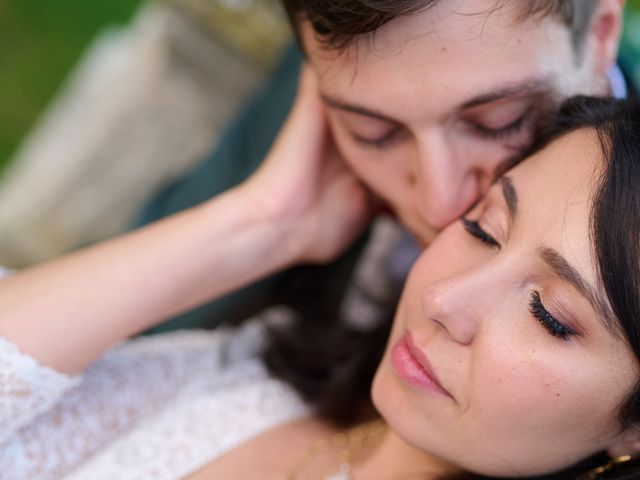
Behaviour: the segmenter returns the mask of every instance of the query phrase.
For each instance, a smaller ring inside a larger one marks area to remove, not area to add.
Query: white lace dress
[[[252,321],[240,330],[186,331],[141,338],[127,342],[112,350],[77,377],[71,377],[42,366],[5,339],[0,336],[0,480],[74,479],[143,480],[177,479],[195,471],[222,454],[261,432],[282,423],[310,414],[310,410],[286,384],[270,378],[257,353],[264,335],[261,322]]]

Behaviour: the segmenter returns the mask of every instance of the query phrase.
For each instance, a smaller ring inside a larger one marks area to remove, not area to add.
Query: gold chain
[[[288,476],[288,480],[297,480],[299,476],[311,462],[315,458],[320,455],[335,451],[339,464],[339,471],[335,474],[330,476],[325,480],[353,480],[351,463],[355,454],[366,447],[374,446],[380,443],[386,431],[386,426],[380,419],[345,431],[338,432],[329,437],[318,440],[305,451],[298,462],[292,469]]]
[[[610,470],[623,463],[627,462],[631,460],[631,456],[627,455],[623,455],[614,458],[604,465],[595,468],[580,477],[583,480],[592,480],[597,479],[599,475]]]

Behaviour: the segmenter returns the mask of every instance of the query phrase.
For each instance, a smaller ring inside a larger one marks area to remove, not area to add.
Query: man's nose
[[[413,164],[414,195],[417,208],[427,223],[436,230],[441,229],[464,214],[477,200],[482,193],[482,171],[475,166],[471,160],[474,152],[457,152],[442,135],[435,134],[427,136],[418,147]]]

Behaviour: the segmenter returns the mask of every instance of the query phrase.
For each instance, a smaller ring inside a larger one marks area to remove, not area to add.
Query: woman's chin
[[[416,410],[416,406],[411,404],[391,366],[388,352],[385,352],[383,359],[377,370],[372,383],[371,394],[373,405],[391,429],[403,436],[411,431],[406,431],[411,424],[415,425],[415,420],[421,416],[421,412]]]

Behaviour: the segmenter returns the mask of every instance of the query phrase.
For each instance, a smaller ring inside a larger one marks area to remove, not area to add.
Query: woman
[[[182,333],[134,341],[107,354],[86,371],[83,379],[73,376],[112,344],[169,314],[224,292],[297,258],[324,258],[350,239],[328,232],[329,242],[318,242],[313,222],[301,213],[297,221],[307,223],[307,234],[290,238],[291,226],[279,221],[257,226],[249,221],[237,198],[249,198],[273,213],[267,179],[274,181],[276,159],[295,157],[295,144],[280,142],[268,167],[243,187],[203,207],[135,235],[7,279],[0,284],[2,393],[0,465],[3,478],[172,478],[328,478],[342,468],[344,478],[473,478],[472,473],[501,477],[539,476],[559,472],[558,477],[633,478],[639,476],[636,458],[640,445],[634,428],[640,420],[639,373],[640,340],[636,323],[640,309],[638,149],[639,107],[602,101],[581,103],[561,128],[569,131],[508,174],[462,221],[447,228],[415,264],[405,287],[384,353],[372,384],[372,401],[389,428],[383,436],[376,426],[338,436],[330,423],[319,421],[289,386],[268,376],[260,359],[246,347],[262,347],[263,327],[254,323],[237,333]],[[225,238],[232,239],[224,252],[214,251],[186,266],[171,265],[171,252],[180,246],[206,253],[206,244],[223,245]],[[339,221],[348,225],[366,216],[367,203],[364,195]],[[52,316],[36,318],[34,300],[51,304]],[[190,222],[192,240],[177,237],[175,222]],[[290,189],[296,207],[304,212],[306,192]],[[136,293],[124,301],[111,296],[122,284]],[[602,451],[619,460],[594,471]],[[352,196],[358,185],[336,182]],[[174,278],[163,278],[160,263],[165,262]],[[79,291],[76,279],[87,277],[86,290]],[[117,264],[117,257],[132,263]]]

